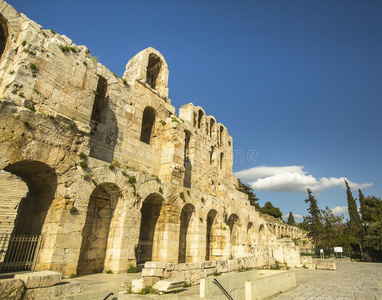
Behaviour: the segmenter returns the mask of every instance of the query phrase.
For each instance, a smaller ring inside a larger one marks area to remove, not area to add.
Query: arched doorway
[[[216,218],[217,214],[217,210],[211,209],[213,210],[210,210],[207,216],[207,220],[206,241],[206,254],[205,259],[206,261],[213,260],[214,260],[213,249],[218,247],[216,246],[217,241],[216,230],[217,225]]]
[[[118,202],[120,191],[116,185],[112,183],[101,183],[93,191],[90,197],[88,209],[86,217],[85,225],[82,232],[82,242],[80,252],[80,256],[77,271],[78,274],[100,273],[104,271],[105,260],[108,244],[109,234],[112,230],[111,225],[114,212]]]
[[[191,241],[190,232],[191,234],[192,229],[194,213],[195,210],[193,204],[186,204],[183,208],[181,212],[180,219],[180,227],[179,242],[178,263],[182,263],[191,262],[190,248],[190,244],[192,244],[187,241]]]
[[[136,254],[138,263],[143,263],[147,261],[151,261],[157,257],[157,252],[161,242],[158,237],[158,231],[160,230],[158,224],[158,220],[164,222],[160,218],[161,214],[162,216],[163,199],[161,195],[156,193],[153,193],[146,197],[143,203],[141,210],[141,217],[140,232],[139,241]]]
[[[230,236],[231,254],[232,258],[235,258],[237,253],[237,247],[240,243],[240,228],[239,217],[235,214],[231,214],[227,221],[230,231]]]
[[[2,245],[5,255],[1,257],[2,269],[16,269],[20,270],[33,268],[37,254],[39,242],[44,231],[44,226],[47,222],[46,219],[56,192],[57,184],[57,177],[53,169],[44,163],[37,161],[29,160],[25,160],[8,165],[2,170],[0,203],[3,211],[1,218],[2,225],[8,223],[8,229],[4,230],[2,237]],[[13,217],[6,222],[2,218]],[[22,239],[18,238],[22,235]]]

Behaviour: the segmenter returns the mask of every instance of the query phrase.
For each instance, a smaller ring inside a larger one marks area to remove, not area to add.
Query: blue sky
[[[71,38],[75,44],[87,46],[92,54],[113,72],[122,75],[129,59],[150,45],[163,54],[169,66],[169,96],[175,108],[190,102],[203,107],[206,112],[225,125],[232,136],[235,155],[234,173],[253,185],[262,205],[269,200],[286,215],[291,211],[295,216],[308,214],[304,200],[307,196],[306,187],[311,187],[321,208],[329,207],[340,213],[346,205],[346,194],[341,182],[346,178],[352,183],[354,197],[358,197],[357,187],[361,187],[365,195],[382,196],[382,119],[382,1],[327,0],[313,1],[264,1],[197,1],[119,1],[78,1],[16,0],[9,3],[46,29],[52,29]]]

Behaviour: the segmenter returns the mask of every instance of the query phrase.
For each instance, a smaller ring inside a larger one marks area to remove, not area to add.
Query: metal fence
[[[35,265],[38,253],[40,246],[42,235],[22,235],[0,234],[0,271],[4,271],[7,270],[11,271],[20,270],[33,270]]]

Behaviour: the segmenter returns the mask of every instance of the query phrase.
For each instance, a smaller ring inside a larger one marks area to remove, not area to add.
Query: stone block
[[[19,279],[23,281],[26,289],[29,289],[47,287],[52,286],[60,282],[62,278],[62,274],[58,272],[50,271],[41,271],[37,272],[32,272],[26,273],[16,274],[14,278]]]
[[[215,266],[214,268],[212,268],[204,269],[201,273],[201,277],[204,278],[208,277],[209,276],[213,275],[217,273],[217,270]]]
[[[335,261],[329,261],[321,260],[317,260],[316,262],[315,260],[316,265],[316,269],[325,270],[336,270],[336,265]]]
[[[163,262],[149,261],[147,262],[146,262],[144,267],[148,269],[150,268],[153,269],[161,269],[159,268],[165,269],[167,264],[168,263]]]
[[[138,293],[144,288],[148,286],[151,286],[156,283],[160,279],[157,277],[147,277],[143,278],[143,277],[141,278],[132,280],[131,289],[132,293]]]
[[[62,283],[54,286],[38,288],[30,289],[26,289],[24,292],[23,300],[24,300],[47,299],[64,296],[76,294],[81,292],[82,284],[80,283]]]
[[[19,279],[6,279],[4,280],[0,280],[0,299],[13,299],[17,300],[22,299],[22,297],[24,290],[24,286],[23,282]]]
[[[227,273],[228,271],[228,262],[226,261],[216,261],[216,269],[218,274],[223,273]]]
[[[167,263],[166,267],[166,271],[170,271],[174,270],[175,266],[175,264],[173,263]]]
[[[185,281],[183,280],[161,280],[154,284],[153,288],[159,291],[160,292],[170,292],[178,290],[183,288]]]
[[[208,268],[212,268],[216,267],[216,261],[205,261],[204,263],[204,267],[205,269]]]
[[[164,269],[148,269],[144,268],[142,271],[142,277],[163,277],[164,273]]]
[[[228,272],[233,272],[238,270],[238,264],[237,260],[227,260],[228,268]]]

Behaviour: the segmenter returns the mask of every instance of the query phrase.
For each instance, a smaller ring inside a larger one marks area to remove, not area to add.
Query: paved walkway
[[[298,269],[294,271],[296,275],[297,287],[287,292],[272,298],[273,299],[281,300],[324,299],[329,300],[360,299],[364,300],[373,299],[382,299],[382,264],[372,263],[337,262],[337,271]],[[132,279],[140,278],[141,272],[134,274],[97,274],[75,278],[65,281],[79,282],[83,282],[83,291],[87,291],[95,289],[113,288],[120,287],[120,292],[118,299],[159,299],[182,299],[186,300],[191,299],[199,299],[199,286],[195,286],[187,288],[176,294],[158,295],[142,295],[124,294],[127,288],[120,286],[121,282],[130,282],[131,284]]]
[[[290,291],[273,298],[278,300],[323,299],[329,300],[333,299],[337,300],[350,299],[382,299],[382,263],[373,263],[337,262],[337,271],[319,270],[295,270],[296,275],[297,287]]]

